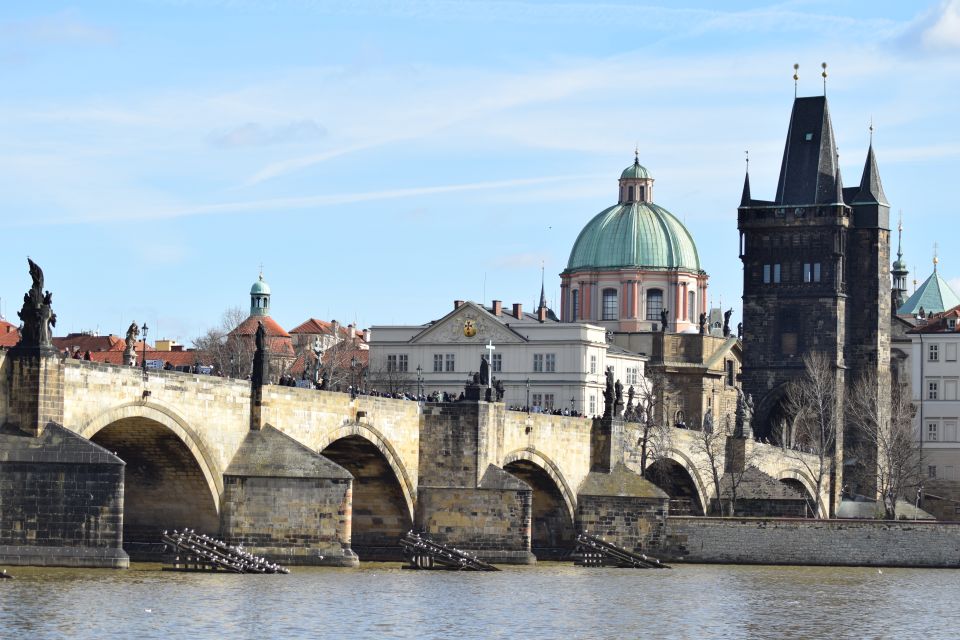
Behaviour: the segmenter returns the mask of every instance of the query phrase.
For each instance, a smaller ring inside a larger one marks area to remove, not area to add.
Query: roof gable
[[[481,345],[491,340],[497,343],[522,343],[528,340],[506,325],[503,319],[513,316],[497,317],[476,303],[467,301],[413,337],[410,343],[473,343]]]

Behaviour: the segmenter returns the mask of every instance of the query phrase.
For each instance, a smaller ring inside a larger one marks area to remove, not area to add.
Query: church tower
[[[902,219],[898,221],[898,245],[897,260],[893,263],[891,271],[892,279],[892,312],[896,314],[906,301],[907,287],[907,278],[909,273],[906,264],[903,260],[902,247],[902,228],[903,230]]]
[[[743,275],[744,356],[742,379],[744,392],[753,396],[756,406],[754,428],[760,438],[779,442],[783,437],[783,425],[788,422],[783,403],[788,382],[804,373],[803,354],[816,351],[826,356],[837,381],[837,411],[841,415],[846,389],[867,371],[876,375],[876,394],[889,393],[889,355],[891,292],[889,273],[889,208],[881,184],[871,143],[859,185],[844,189],[826,96],[795,98],[775,197],[772,201],[752,199],[748,174],[737,214]],[[845,433],[837,433],[833,504],[839,500]]]

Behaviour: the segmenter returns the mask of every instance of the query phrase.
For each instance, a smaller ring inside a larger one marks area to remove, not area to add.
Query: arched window
[[[618,300],[617,289],[609,288],[602,291],[602,320],[616,320],[618,317]]]
[[[688,292],[688,321],[692,323],[696,322],[696,311],[695,306],[696,298],[695,293],[691,291],[692,292]]]
[[[634,186],[629,186],[628,189],[628,196],[627,201],[629,202],[633,202],[634,200]]]
[[[574,288],[571,292],[571,321],[577,321],[579,317],[579,290]]]
[[[644,186],[640,186],[639,191],[639,198],[641,202],[645,202],[646,200],[646,190]]]
[[[659,321],[661,311],[663,308],[663,294],[662,290],[656,289],[651,289],[647,291],[647,308],[646,319]]]

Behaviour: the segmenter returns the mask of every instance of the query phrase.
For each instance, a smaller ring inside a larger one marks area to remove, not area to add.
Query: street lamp
[[[148,327],[145,322],[144,322],[141,328],[143,339],[142,370],[145,377],[147,374],[147,339]]]
[[[571,397],[570,401],[571,407],[571,414],[572,416],[575,412],[575,397]]]
[[[422,367],[419,363],[416,370],[417,372],[418,396],[418,400],[420,400],[423,394],[422,377]]]
[[[357,358],[354,356],[352,356],[350,361],[351,377],[351,393],[352,397],[356,397],[357,393],[357,386],[356,371],[358,364]]]
[[[528,414],[530,411],[530,379],[529,376],[526,380],[526,410]]]

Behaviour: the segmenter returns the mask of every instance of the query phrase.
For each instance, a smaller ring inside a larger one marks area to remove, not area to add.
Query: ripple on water
[[[498,573],[417,572],[400,570],[397,565],[369,564],[358,570],[296,568],[289,576],[247,576],[161,572],[154,566],[137,566],[127,571],[14,568],[17,580],[0,582],[0,636],[31,638],[257,638],[472,638],[664,638],[823,637],[838,638],[909,637],[921,633],[929,638],[954,636],[954,599],[946,594],[960,593],[960,572],[943,570],[841,568],[680,565],[669,571],[587,569],[545,562],[537,567],[509,567]]]

